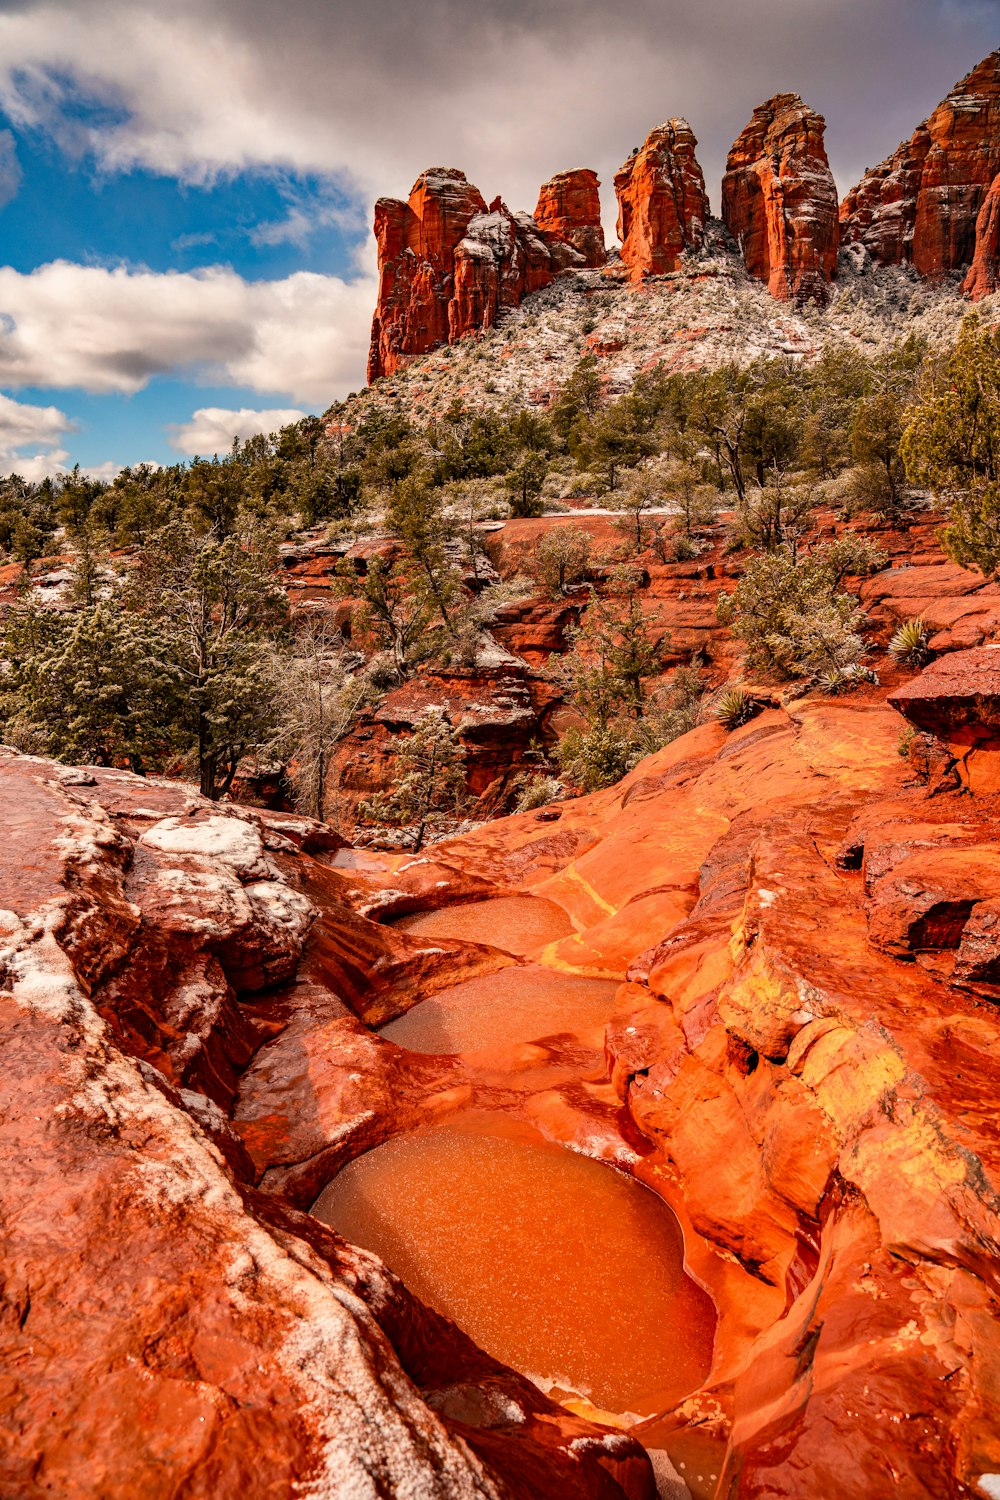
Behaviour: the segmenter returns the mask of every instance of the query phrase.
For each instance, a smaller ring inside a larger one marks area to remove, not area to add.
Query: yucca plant
[[[753,718],[759,710],[760,706],[750,693],[742,686],[733,686],[724,690],[717,701],[715,708],[715,716],[727,731],[733,731]]]
[[[929,648],[927,630],[922,616],[908,620],[899,626],[889,644],[889,654],[898,665],[921,666],[929,660],[931,654]]]

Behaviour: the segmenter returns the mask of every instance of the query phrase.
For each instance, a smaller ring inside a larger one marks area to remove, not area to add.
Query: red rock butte
[[[997,200],[1000,185],[1000,49],[973,69],[894,153],[868,172],[845,198],[840,210],[844,243],[863,245],[878,265],[912,265],[922,276],[932,277],[969,268],[964,289],[975,299],[996,289],[998,260]]]
[[[615,175],[614,183],[619,205],[618,232],[622,244],[621,257],[633,280],[678,270],[683,252],[702,248],[710,210],[702,172],[695,154],[697,141],[687,121],[676,117],[653,130]]]
[[[824,146],[825,120],[794,94],[779,94],[754,110],[752,119],[730,149],[722,189],[722,216],[741,251],[749,273],[764,282],[775,299],[824,302],[836,270],[839,235],[836,188]]]

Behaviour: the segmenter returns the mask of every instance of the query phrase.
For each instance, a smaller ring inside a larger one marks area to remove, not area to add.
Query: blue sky
[[[606,236],[614,239],[613,171],[654,124],[680,113],[694,126],[711,196],[717,199],[726,150],[756,104],[778,90],[796,89],[828,118],[828,153],[842,191],[895,146],[970,67],[1000,42],[1000,0],[756,0],[750,24],[743,0],[490,0],[170,0],[0,0],[0,469],[38,476],[75,463],[102,473],[141,460],[165,461],[227,448],[235,430],[245,435],[324,407],[362,384],[376,285],[370,213],[380,192],[404,196],[418,172],[434,164],[462,166],[488,199],[500,192],[512,208],[533,208],[540,182],[569,166],[594,166],[602,177]]]

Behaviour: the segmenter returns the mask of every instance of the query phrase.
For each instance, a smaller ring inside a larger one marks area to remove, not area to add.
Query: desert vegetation
[[[328,786],[337,745],[400,684],[440,672],[489,675],[494,622],[541,598],[565,610],[564,646],[539,670],[572,712],[563,734],[533,748],[533,765],[512,779],[508,807],[614,783],[640,759],[708,717],[735,728],[756,710],[752,683],[797,683],[840,694],[874,679],[857,582],[886,562],[870,529],[901,521],[912,507],[938,503],[950,512],[943,543],[957,561],[992,576],[1000,563],[1000,473],[995,440],[1000,392],[999,336],[970,315],[954,347],[942,353],[914,335],[879,347],[874,356],[832,345],[813,361],[781,356],[681,373],[661,366],[639,374],[623,394],[609,392],[594,354],[580,357],[546,408],[453,400],[439,415],[352,401],[271,435],[236,443],[226,456],[167,467],[124,469],[109,483],[74,472],[33,485],[15,474],[0,482],[0,553],[7,569],[0,706],[6,741],[57,758],[193,777],[208,797],[227,795],[241,777],[266,772],[300,811],[335,817]],[[470,813],[461,737],[444,708],[422,719],[399,750],[396,784],[361,801],[358,816],[372,826],[412,828],[419,843]],[[717,618],[739,643],[739,683],[728,691],[701,659],[681,660],[646,604],[651,571],[688,563],[721,546],[728,563]],[[282,561],[304,543],[327,548],[335,612],[313,603],[289,608]],[[539,531],[518,569],[497,564],[488,542],[496,522],[562,514],[567,519]],[[913,665],[927,658],[927,634],[917,619],[891,643],[892,658]],[[597,544],[581,520],[594,511],[607,518],[613,540]]]

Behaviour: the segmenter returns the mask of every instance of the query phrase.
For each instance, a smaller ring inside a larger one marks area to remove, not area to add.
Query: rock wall
[[[997,174],[984,198],[976,220],[975,247],[971,266],[963,283],[963,291],[976,302],[996,291],[1000,285],[1000,174]]]
[[[722,217],[741,250],[749,273],[766,283],[772,295],[781,300],[825,302],[835,272],[839,237],[836,189],[824,146],[825,120],[794,94],[781,94],[759,106],[729,152],[722,191]]]
[[[598,177],[591,169],[578,169],[558,174],[541,187],[533,220],[541,234],[557,245],[569,245],[583,257],[583,265],[597,269],[606,263],[607,257],[602,226]]]
[[[1000,169],[1000,50],[989,55],[961,81],[893,155],[868,172],[844,200],[840,212],[844,243],[862,243],[878,264],[911,264],[923,276],[933,277],[979,264],[966,286],[973,297],[987,294],[990,277],[982,268],[995,253],[995,208],[978,225],[979,216]],[[980,228],[984,239],[982,257],[978,253]]]
[[[616,173],[614,181],[619,207],[617,231],[621,242],[621,257],[633,280],[677,270],[684,252],[701,249],[710,212],[703,175],[695,153],[696,139],[687,121],[676,117],[651,132],[644,143]]]

